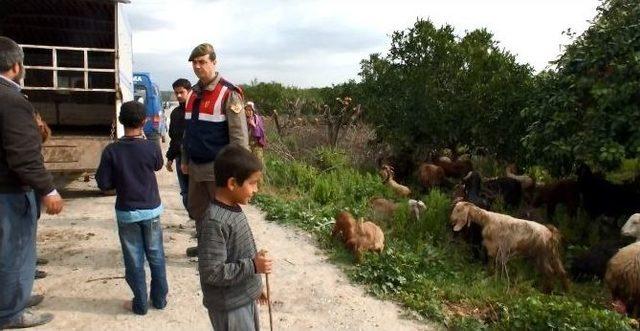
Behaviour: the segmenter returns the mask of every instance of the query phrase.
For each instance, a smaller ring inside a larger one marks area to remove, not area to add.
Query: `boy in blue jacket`
[[[167,303],[166,298],[168,291],[160,216],[163,210],[160,198],[155,172],[163,168],[163,156],[157,144],[144,138],[143,127],[146,117],[144,105],[134,100],[121,105],[119,121],[125,128],[125,135],[116,142],[110,144],[104,149],[96,176],[98,187],[103,191],[115,189],[117,197],[115,207],[118,229],[125,265],[125,278],[133,293],[133,300],[125,302],[125,307],[140,315],[146,315],[148,298],[144,266],[145,256],[148,261],[151,273],[151,304],[158,309],[163,309]]]

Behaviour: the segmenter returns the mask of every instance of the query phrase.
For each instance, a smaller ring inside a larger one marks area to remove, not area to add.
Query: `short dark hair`
[[[9,38],[0,35],[0,72],[4,72],[8,71],[17,63],[22,65],[24,58],[24,54],[22,49],[16,42]]]
[[[205,55],[209,55],[209,59],[212,61],[216,61],[216,54],[214,49],[212,45],[208,43],[202,43],[194,48],[191,53],[189,57],[188,61],[193,61],[196,57],[200,57]]]
[[[145,108],[143,104],[137,101],[129,101],[122,104],[120,111],[119,118],[120,123],[127,128],[138,128],[142,126],[146,117],[146,113]]]
[[[234,178],[240,186],[253,174],[262,170],[262,164],[260,160],[247,149],[237,144],[230,144],[223,148],[216,157],[214,164],[215,183],[217,187],[225,187],[230,178]]]
[[[173,82],[172,87],[174,90],[179,87],[181,87],[187,90],[191,90],[192,86],[189,80],[188,80],[184,78],[180,78]]]

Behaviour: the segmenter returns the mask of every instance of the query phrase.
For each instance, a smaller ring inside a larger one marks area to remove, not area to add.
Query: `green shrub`
[[[546,296],[539,295],[523,298],[517,298],[503,310],[504,315],[493,327],[497,330],[631,330],[628,320],[611,311],[586,307],[582,304],[566,297]]]
[[[322,146],[313,150],[312,154],[313,156],[313,163],[316,167],[322,171],[325,171],[335,169],[343,169],[347,167],[350,163],[350,159],[346,151],[334,148]]]

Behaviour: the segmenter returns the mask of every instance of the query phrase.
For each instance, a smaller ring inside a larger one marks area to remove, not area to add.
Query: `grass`
[[[452,330],[631,330],[629,320],[605,308],[609,297],[602,284],[595,282],[576,284],[569,293],[547,295],[539,292],[538,279],[528,263],[516,260],[510,263],[510,278],[488,275],[484,265],[471,259],[469,247],[453,236],[448,223],[451,201],[447,193],[435,190],[421,197],[429,209],[417,220],[408,217],[407,207],[400,207],[392,221],[378,222],[385,232],[385,251],[381,254],[365,254],[362,264],[354,265],[353,258],[336,239],[330,237],[334,216],[341,210],[349,210],[356,216],[368,216],[367,202],[373,196],[394,197],[388,188],[384,187],[376,175],[349,168],[345,153],[333,150],[319,149],[312,165],[295,161],[284,161],[267,157],[267,194],[259,194],[254,200],[266,213],[268,220],[284,224],[292,224],[314,234],[320,246],[327,251],[333,261],[342,267],[353,281],[365,285],[371,293],[381,298],[395,300],[422,316],[439,322]],[[559,226],[575,243],[594,232],[586,226],[571,226],[559,210]]]

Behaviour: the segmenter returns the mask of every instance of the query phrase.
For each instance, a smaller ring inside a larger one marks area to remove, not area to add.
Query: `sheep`
[[[418,171],[418,179],[423,188],[427,190],[442,185],[445,179],[445,173],[442,167],[433,164],[425,163],[420,164]]]
[[[580,199],[578,183],[574,180],[570,179],[562,179],[555,182],[547,184],[541,183],[535,186],[534,195],[532,202],[534,209],[546,204],[546,211],[547,221],[552,222],[555,211],[558,204],[564,205],[570,217],[575,218],[577,213]]]
[[[361,262],[362,258],[362,253],[365,251],[373,251],[380,254],[384,249],[384,234],[380,227],[370,221],[364,222],[364,218],[360,218],[356,223],[354,232],[352,237],[347,240],[346,243],[347,248],[353,252],[357,263]]]
[[[636,238],[637,241],[640,241],[640,213],[636,213],[632,215],[631,215],[627,221],[623,226],[621,229],[621,233],[623,236],[632,237]]]
[[[613,300],[615,300],[623,313],[628,313],[633,317],[640,317],[640,240],[621,249],[612,257],[607,266],[607,270],[605,276],[605,282],[611,293]]]
[[[369,203],[373,212],[374,217],[377,219],[384,219],[388,220],[393,218],[394,213],[401,204],[402,203],[395,203],[390,200],[383,198],[372,198]],[[420,213],[426,210],[426,206],[423,202],[419,200],[409,199],[407,202],[411,216],[418,221],[420,217]]]
[[[383,165],[380,170],[379,174],[382,178],[383,182],[388,186],[390,186],[395,193],[402,197],[406,197],[411,194],[411,190],[406,186],[400,184],[396,182],[393,178],[394,173],[392,167],[388,165]]]
[[[535,261],[536,269],[544,276],[543,291],[548,293],[552,288],[552,281],[555,277],[560,279],[564,290],[569,290],[569,281],[561,261],[559,252],[561,235],[558,230],[550,225],[546,225],[484,210],[468,202],[458,202],[451,213],[450,220],[453,225],[453,229],[456,233],[471,223],[478,223],[482,228],[483,245],[487,250],[488,257],[494,262],[494,266],[500,265],[506,273],[506,266],[510,258],[517,254],[531,258]]]
[[[591,218],[595,218],[601,215],[609,216],[616,219],[624,215],[629,215],[640,209],[640,194],[632,184],[614,184],[609,182],[600,174],[593,174],[589,167],[582,163],[578,169],[578,186],[583,199],[583,206]]]
[[[439,158],[434,158],[433,163],[434,164],[442,168],[446,176],[451,177],[457,178],[461,178],[468,174],[469,172],[473,170],[473,165],[471,161],[467,160],[459,160],[448,162]]]

